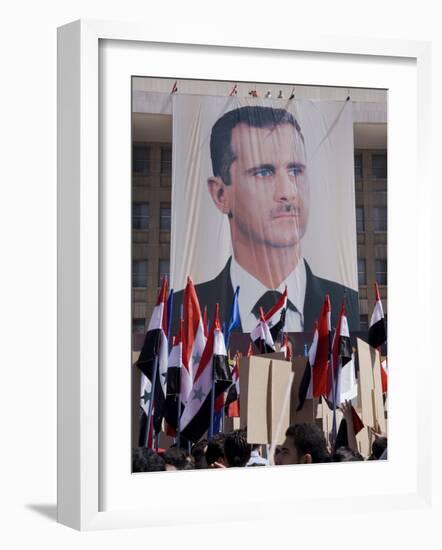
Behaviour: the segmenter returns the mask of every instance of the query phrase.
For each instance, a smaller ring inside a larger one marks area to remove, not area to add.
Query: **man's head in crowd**
[[[151,449],[140,447],[133,449],[133,453],[132,468],[134,473],[141,472],[165,471],[165,462],[163,458],[156,453]]]
[[[278,447],[278,451],[275,455],[275,464],[280,465],[310,463],[319,463],[329,461],[326,443],[322,430],[317,426],[313,424],[297,424],[288,428],[285,435],[286,437],[282,445]]]
[[[376,437],[373,442],[372,445],[372,453],[370,459],[373,460],[378,460],[382,458],[387,448],[387,439],[388,438],[380,436],[382,437]]]
[[[348,447],[342,446],[335,450],[332,457],[332,461],[335,462],[363,461],[364,460],[361,454],[354,450]]]
[[[191,453],[194,459],[195,469],[206,469],[208,466],[205,454],[207,449],[208,443],[207,439],[203,439],[198,442],[194,444],[191,450]]]
[[[224,446],[226,437],[224,433],[219,433],[210,438],[207,444],[207,447],[205,455],[208,467],[211,467],[216,464],[225,465]]]
[[[193,457],[190,456],[188,452],[181,448],[173,446],[166,450],[163,456],[165,463],[165,468],[167,471],[174,470],[183,470],[194,469],[194,462]]]
[[[247,438],[245,430],[234,430],[234,431],[226,435],[224,445],[224,453],[227,467],[244,467],[250,459],[251,449],[251,445],[247,443]]]

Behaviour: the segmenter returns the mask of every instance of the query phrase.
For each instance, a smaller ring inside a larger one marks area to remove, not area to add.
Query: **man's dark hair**
[[[242,430],[234,430],[234,431],[226,435],[224,446],[224,454],[228,464],[231,467],[244,467],[250,458],[251,450],[251,445],[247,443],[246,431]]]
[[[207,463],[209,466],[221,458],[224,459],[224,446],[226,437],[224,433],[219,433],[210,438],[207,444],[207,449],[205,455]]]
[[[142,472],[165,471],[165,463],[162,457],[160,456],[151,449],[142,447],[136,447],[133,451],[132,469],[134,473],[138,472]]]
[[[193,458],[190,457],[189,453],[185,450],[175,446],[168,448],[163,455],[164,460],[166,464],[174,466],[178,470],[193,469]]]
[[[329,456],[327,450],[326,441],[322,430],[314,424],[297,424],[288,428],[285,435],[293,439],[294,446],[295,446],[299,456],[310,454],[313,463],[329,462]]]
[[[205,455],[205,451],[208,443],[207,439],[203,439],[198,442],[194,444],[191,450],[191,454],[194,459],[194,465],[195,469],[207,469],[208,467],[207,461]]]
[[[230,167],[236,158],[231,148],[231,144],[232,130],[238,125],[243,123],[252,128],[273,128],[285,124],[289,124],[293,126],[299,134],[303,142],[304,141],[299,124],[290,112],[284,109],[258,106],[247,106],[229,111],[216,121],[212,129],[210,143],[210,148],[213,172],[214,176],[221,178],[226,185],[231,185],[230,172]]]
[[[372,459],[379,460],[381,456],[387,447],[387,438],[385,437],[376,437],[373,442],[372,445]]]
[[[358,461],[362,461],[364,460],[361,454],[354,450],[348,447],[342,446],[337,448],[333,454],[332,459],[333,462],[339,462]]]

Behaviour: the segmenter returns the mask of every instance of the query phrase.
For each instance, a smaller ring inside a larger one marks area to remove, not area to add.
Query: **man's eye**
[[[304,171],[303,167],[293,167],[289,169],[289,175],[293,177],[297,177],[303,174],[304,172]]]
[[[272,170],[271,170],[267,168],[260,168],[262,169],[257,169],[254,174],[255,176],[260,177],[269,177],[273,174]]]

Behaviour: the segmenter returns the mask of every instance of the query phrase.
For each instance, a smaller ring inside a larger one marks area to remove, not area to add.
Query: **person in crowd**
[[[208,466],[205,454],[207,449],[208,444],[208,440],[205,438],[194,444],[191,450],[191,454],[194,460],[194,465],[195,469],[207,469]]]
[[[209,468],[222,468],[226,467],[224,452],[224,447],[226,434],[222,433],[218,433],[208,440],[207,449],[205,454],[207,463]]]
[[[132,469],[134,473],[144,472],[165,471],[165,462],[163,458],[156,453],[151,449],[142,447],[138,447],[133,450]]]
[[[234,430],[234,431],[226,435],[224,445],[224,454],[226,463],[226,467],[245,467],[250,458],[251,454],[251,445],[247,443],[246,430]]]
[[[322,430],[314,424],[297,424],[288,428],[285,435],[285,441],[278,447],[274,457],[275,465],[301,464],[329,462],[330,458],[327,449],[326,441]]]
[[[172,446],[166,450],[163,456],[165,463],[165,467],[166,471],[177,470],[185,470],[194,469],[194,460],[192,456],[185,450],[176,446]]]
[[[342,446],[335,450],[332,456],[332,462],[341,462],[358,461],[362,461],[364,460],[362,456],[359,452],[352,449],[348,447]]]
[[[372,451],[371,455],[369,459],[372,460],[383,460],[388,458],[387,449],[387,438],[383,436],[378,436],[376,435],[374,440],[372,444]]]
[[[268,459],[262,457],[261,452],[261,445],[259,444],[253,444],[251,450],[251,455],[249,460],[246,465],[248,467],[252,466],[259,465],[267,466],[269,463]]]

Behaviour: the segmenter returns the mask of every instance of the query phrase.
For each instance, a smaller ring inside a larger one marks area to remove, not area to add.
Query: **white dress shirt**
[[[257,322],[257,318],[252,310],[259,299],[269,290],[276,290],[283,294],[286,285],[287,287],[288,300],[296,307],[297,311],[287,308],[285,330],[288,332],[299,332],[303,330],[304,321],[303,314],[306,286],[306,272],[304,260],[301,257],[296,267],[282,283],[275,289],[269,289],[238,264],[233,255],[230,270],[231,281],[234,291],[238,285],[240,288],[238,300],[241,323],[243,332],[251,332],[256,326]]]

